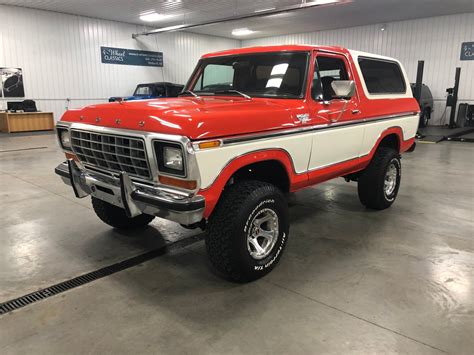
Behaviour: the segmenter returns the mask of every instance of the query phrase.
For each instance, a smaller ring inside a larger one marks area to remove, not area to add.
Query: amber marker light
[[[65,152],[66,159],[69,159],[67,160],[71,159],[77,162],[79,161],[79,160],[76,155],[71,153]]]
[[[221,145],[221,141],[217,140],[213,141],[210,141],[202,142],[198,144],[199,149],[206,149],[219,147]]]
[[[194,180],[183,180],[161,175],[160,174],[159,179],[160,183],[166,185],[178,187],[189,190],[195,190],[197,186],[197,182]]]

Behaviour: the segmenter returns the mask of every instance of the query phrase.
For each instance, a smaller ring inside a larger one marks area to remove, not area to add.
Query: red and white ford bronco
[[[260,278],[276,266],[289,238],[289,221],[286,194],[337,177],[357,182],[360,201],[369,208],[380,210],[389,207],[397,196],[401,175],[400,154],[414,149],[414,140],[419,119],[419,109],[402,65],[395,59],[335,47],[300,45],[288,45],[237,49],[203,55],[179,98],[100,104],[66,112],[57,125],[58,138],[68,160],[56,167],[56,173],[71,185],[78,199],[91,195],[93,208],[100,219],[117,229],[145,226],[156,216],[177,222],[186,227],[199,227],[206,230],[206,246],[211,262],[218,271],[231,280],[243,282]]]

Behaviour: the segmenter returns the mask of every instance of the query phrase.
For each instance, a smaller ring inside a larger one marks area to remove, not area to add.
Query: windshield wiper
[[[200,98],[197,94],[190,90],[185,90],[183,91],[177,95],[180,96],[187,94],[191,95],[196,98]]]
[[[213,93],[216,94],[229,94],[233,93],[238,94],[247,99],[253,100],[252,99],[252,97],[248,95],[237,90],[231,89],[227,90],[220,90]]]

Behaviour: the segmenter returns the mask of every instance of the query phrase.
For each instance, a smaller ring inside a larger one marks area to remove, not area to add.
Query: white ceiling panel
[[[192,32],[235,38],[231,33],[234,28],[246,27],[256,32],[240,39],[264,37],[276,35],[350,27],[377,23],[470,12],[474,12],[474,0],[353,0],[349,3],[332,5],[304,9],[293,12],[258,18],[228,22],[191,29]],[[198,23],[247,14],[252,14],[261,9],[278,8],[312,1],[308,0],[169,0],[162,1],[142,0],[97,0],[93,1],[63,0],[0,0],[0,4],[20,6],[104,19],[150,26],[155,28],[193,23]],[[161,20],[153,23],[146,23],[140,20],[140,14],[147,11],[153,11],[168,16]]]

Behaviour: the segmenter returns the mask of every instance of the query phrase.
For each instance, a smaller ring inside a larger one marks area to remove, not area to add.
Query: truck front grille
[[[126,172],[132,176],[147,179],[151,179],[151,175],[146,153],[144,141],[143,139],[126,136],[98,133],[71,129],[71,143],[73,151],[84,165],[89,165],[114,172]]]

